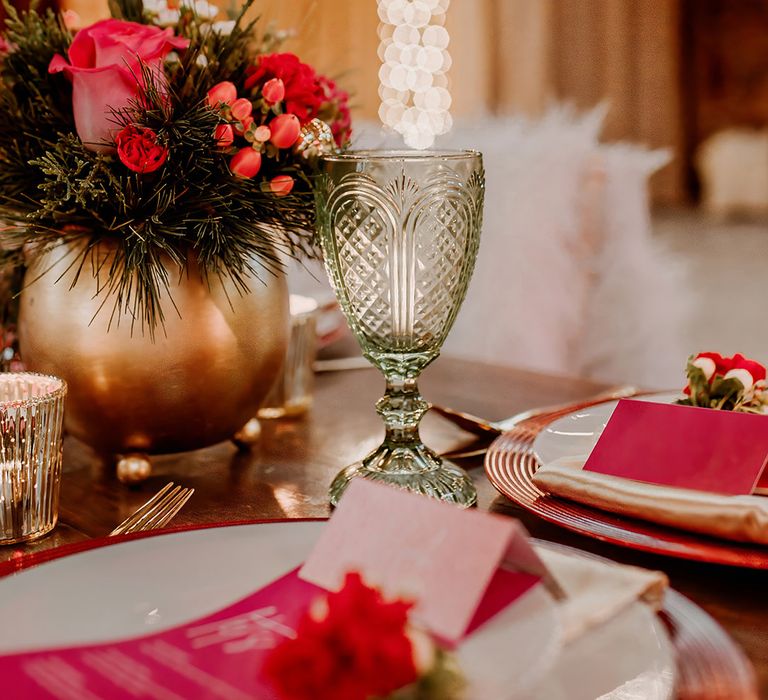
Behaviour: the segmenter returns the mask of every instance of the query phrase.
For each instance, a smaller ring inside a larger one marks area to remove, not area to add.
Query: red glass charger
[[[666,595],[663,609],[659,614],[666,626],[675,650],[677,659],[676,700],[722,700],[727,697],[742,700],[757,700],[758,696],[753,668],[742,652],[715,620],[699,607],[677,592],[670,590]],[[90,540],[22,556],[0,564],[0,577],[13,574],[62,557],[127,541],[160,536],[170,533],[257,523],[312,521],[323,518],[306,519],[252,520],[176,527],[165,530],[144,532]],[[557,546],[565,552],[603,559],[562,545]]]
[[[768,569],[768,547],[725,541],[618,515],[549,495],[538,488],[531,479],[540,465],[532,451],[533,438],[523,442],[513,431],[500,436],[490,445],[485,458],[486,475],[497,490],[516,504],[547,521],[584,535],[606,542],[658,554],[719,564],[758,569]]]

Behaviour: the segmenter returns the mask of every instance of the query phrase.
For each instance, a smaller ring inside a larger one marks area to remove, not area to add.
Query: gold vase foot
[[[261,425],[258,419],[254,417],[247,422],[232,438],[232,442],[242,451],[250,450],[260,440],[261,432]]]
[[[141,453],[133,453],[122,456],[118,459],[116,467],[116,476],[121,483],[130,485],[141,483],[150,477],[152,473],[152,464],[148,455]]]

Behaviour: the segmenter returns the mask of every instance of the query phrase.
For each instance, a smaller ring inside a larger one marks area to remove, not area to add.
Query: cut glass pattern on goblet
[[[423,369],[436,358],[464,299],[475,262],[482,220],[484,181],[481,155],[476,152],[361,151],[323,158],[323,176],[317,189],[318,223],[326,267],[342,308],[364,354],[386,377],[386,393],[376,406],[386,425],[385,441],[365,458],[341,471],[331,486],[330,499],[335,505],[352,477],[370,478],[466,506],[474,504],[477,496],[472,482],[463,470],[438,456],[421,442],[417,426],[429,406],[418,392],[417,379]]]

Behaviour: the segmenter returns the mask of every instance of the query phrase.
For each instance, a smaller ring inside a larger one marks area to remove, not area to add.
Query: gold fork
[[[585,408],[608,401],[637,396],[643,393],[637,387],[629,385],[615,387],[584,400],[537,408],[522,412],[500,421],[489,421],[471,414],[431,403],[430,408],[442,417],[469,432],[482,436],[486,435],[495,436],[508,431],[522,421],[541,416],[547,416],[556,413],[566,413]]]
[[[466,430],[481,436],[485,435],[495,437],[503,433],[515,432],[515,437],[532,440],[550,423],[557,418],[607,401],[642,396],[644,392],[633,386],[621,386],[593,396],[584,400],[524,411],[504,420],[495,423],[446,408],[432,406],[441,416]],[[441,456],[451,459],[462,459],[481,456],[487,452],[488,444],[478,447],[472,447],[445,452]]]
[[[157,529],[167,524],[180,510],[194,493],[194,488],[183,488],[170,482],[112,531],[110,536]]]

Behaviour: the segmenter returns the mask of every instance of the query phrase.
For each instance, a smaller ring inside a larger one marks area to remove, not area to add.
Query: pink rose
[[[49,66],[49,73],[63,72],[73,83],[73,110],[78,136],[89,149],[101,152],[112,151],[115,132],[121,127],[115,123],[114,110],[125,108],[138,94],[142,84],[142,64],[162,75],[162,62],[171,49],[185,49],[190,42],[186,39],[173,36],[173,30],[112,19],[97,22],[78,32],[68,51],[69,61],[60,55],[55,55]]]

